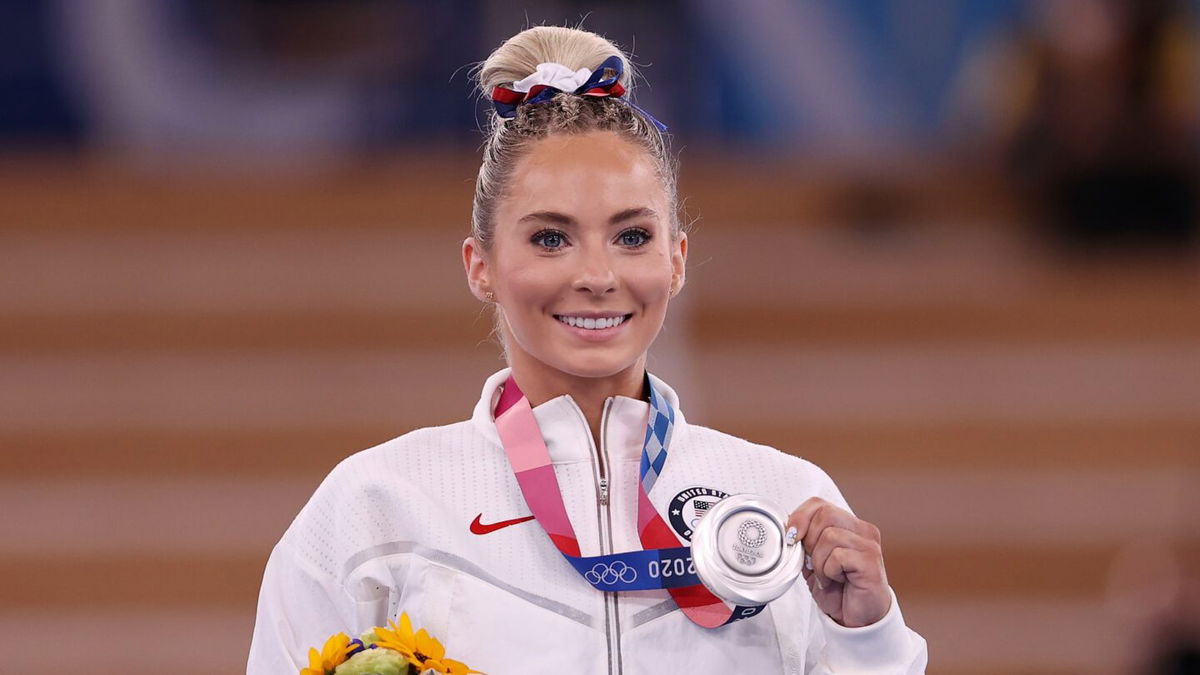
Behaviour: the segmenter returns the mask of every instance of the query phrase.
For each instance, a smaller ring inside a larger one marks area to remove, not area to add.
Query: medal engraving
[[[698,576],[713,593],[727,602],[741,605],[766,603],[782,595],[799,576],[804,555],[801,547],[785,540],[786,532],[786,515],[771,503],[751,495],[735,495],[719,502],[710,508],[708,514],[697,524],[692,543],[692,554]]]
[[[759,548],[765,543],[767,534],[766,529],[760,520],[749,520],[741,524],[738,529],[738,536],[739,540],[744,546],[752,548]],[[753,531],[752,535],[749,533]]]
[[[733,569],[745,575],[758,575],[766,572],[777,563],[782,549],[781,536],[776,525],[768,518],[755,511],[745,511],[732,514],[719,526],[717,536],[719,553],[724,562]]]

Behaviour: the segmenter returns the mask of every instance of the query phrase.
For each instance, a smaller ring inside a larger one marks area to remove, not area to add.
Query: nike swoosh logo
[[[473,534],[480,535],[484,535],[509,526],[518,524],[532,520],[536,517],[532,515],[506,520],[488,524],[481,523],[482,512],[470,523],[470,530]]]

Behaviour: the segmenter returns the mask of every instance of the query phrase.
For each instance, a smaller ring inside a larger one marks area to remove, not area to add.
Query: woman
[[[493,675],[528,673],[923,672],[925,641],[906,628],[888,584],[876,527],[853,516],[827,474],[803,460],[686,422],[674,391],[645,370],[647,350],[660,330],[671,298],[683,288],[688,244],[676,217],[675,174],[656,121],[624,100],[627,60],[607,39],[576,29],[535,26],[509,39],[483,64],[479,80],[499,111],[486,146],[475,197],[473,231],[461,249],[471,293],[494,306],[510,367],[489,377],[470,421],[416,431],[346,459],[330,474],[278,544],[266,569],[248,670],[255,673],[291,673],[303,665],[304,652],[337,631],[361,632],[404,613],[445,643],[449,654]],[[766,608],[730,608],[698,588],[603,591],[601,576],[632,582],[633,573],[622,567],[589,568],[578,561],[605,554],[682,545],[702,511],[726,494],[751,493],[795,508],[788,522],[812,559],[812,571]],[[667,449],[654,462],[650,480],[642,458],[654,436]],[[541,458],[514,450],[523,428]]]

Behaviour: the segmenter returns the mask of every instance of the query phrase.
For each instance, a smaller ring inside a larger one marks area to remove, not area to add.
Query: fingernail
[[[794,546],[798,532],[795,527],[789,527],[785,534],[785,542],[787,546]]]
[[[804,563],[806,568],[810,571],[814,570],[812,559],[810,555],[806,555]]]

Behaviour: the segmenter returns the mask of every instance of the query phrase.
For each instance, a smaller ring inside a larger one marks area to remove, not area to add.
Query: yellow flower
[[[485,675],[480,671],[476,671],[471,669],[464,663],[449,658],[445,658],[435,665],[430,661],[426,661],[426,667],[431,668],[437,672],[446,675],[468,675],[474,673]]]
[[[406,613],[401,613],[399,625],[389,620],[390,630],[380,627],[375,629],[377,646],[395,650],[400,653],[421,672],[432,670],[443,675],[466,675],[480,672],[471,670],[467,665],[455,660],[445,658],[445,647],[423,628],[414,633],[411,622]]]
[[[439,673],[447,673],[446,666],[443,660],[445,656],[445,649],[438,639],[432,637],[423,627],[415,634],[416,650],[416,660],[412,662],[421,670],[432,669]]]
[[[348,653],[355,648],[347,634],[339,632],[328,639],[319,653],[314,647],[309,649],[309,666],[300,671],[300,675],[329,675],[339,665],[347,660]]]
[[[374,630],[376,638],[375,644],[379,647],[395,650],[405,656],[409,661],[419,665],[415,659],[417,651],[417,644],[410,620],[406,613],[401,613],[399,626],[393,621],[388,622],[390,629],[377,626]]]

